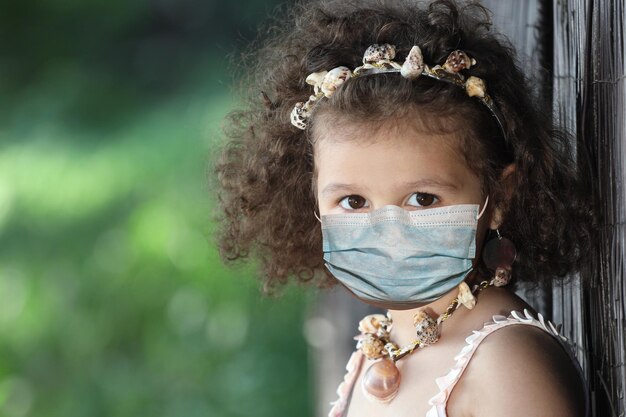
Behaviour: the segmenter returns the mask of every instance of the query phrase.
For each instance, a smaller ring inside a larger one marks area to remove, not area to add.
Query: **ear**
[[[504,220],[503,217],[505,210],[512,196],[514,188],[513,183],[514,174],[516,167],[514,163],[511,163],[504,168],[500,177],[500,181],[502,182],[506,199],[493,209],[493,212],[491,218],[490,229],[494,230],[499,228]]]

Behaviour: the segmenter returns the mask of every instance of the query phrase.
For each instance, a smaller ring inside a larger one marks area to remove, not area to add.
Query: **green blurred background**
[[[257,24],[275,9],[273,2],[196,0],[69,0],[21,2],[5,0],[0,3],[0,417],[59,416],[279,417],[312,415],[311,385],[302,325],[313,295],[291,287],[280,299],[262,297],[251,266],[231,270],[221,264],[213,242],[211,216],[215,198],[207,188],[207,168],[219,142],[222,118],[235,102],[230,90],[233,80],[227,58],[255,36]]]

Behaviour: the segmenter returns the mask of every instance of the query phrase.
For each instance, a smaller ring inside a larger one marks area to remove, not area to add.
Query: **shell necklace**
[[[392,318],[388,310],[387,315],[379,314],[368,315],[360,321],[359,326],[360,335],[354,337],[358,341],[357,346],[368,360],[377,360],[366,371],[362,379],[362,388],[365,395],[371,401],[386,403],[390,402],[398,393],[401,377],[400,372],[396,365],[397,361],[414,352],[418,347],[423,348],[439,341],[441,324],[450,317],[459,306],[463,305],[470,309],[474,308],[476,301],[474,294],[492,285],[498,285],[493,280],[481,282],[471,290],[464,281],[458,287],[459,291],[458,295],[437,319],[432,318],[429,314],[420,309],[414,316],[414,324],[416,331],[416,339],[405,347],[399,347],[390,340],[390,335],[393,325]]]

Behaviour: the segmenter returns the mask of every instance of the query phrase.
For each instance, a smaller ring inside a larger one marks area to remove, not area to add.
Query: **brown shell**
[[[362,352],[368,359],[377,359],[384,356],[384,342],[374,336],[370,334],[366,334],[358,343],[358,347]]]
[[[419,310],[414,316],[414,322],[416,333],[416,340],[419,342],[420,346],[426,346],[434,343],[438,341],[440,334],[440,329],[435,319],[434,319],[423,310]]]
[[[509,282],[511,278],[511,270],[506,268],[500,267],[498,267],[495,272],[494,278],[492,280],[493,285],[497,287],[501,287],[507,285]]]
[[[363,392],[368,400],[375,402],[386,403],[390,402],[397,394],[399,389],[401,378],[400,371],[394,363],[387,359],[385,359],[374,363],[366,370],[361,382],[362,384]]]
[[[469,68],[477,62],[466,54],[463,50],[454,50],[448,57],[446,61],[442,67],[447,71],[453,73],[457,73],[462,70]]]

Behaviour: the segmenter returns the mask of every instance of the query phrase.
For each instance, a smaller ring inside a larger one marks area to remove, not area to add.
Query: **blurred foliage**
[[[88,2],[62,0],[0,3],[0,332],[0,417],[120,416],[214,417],[311,415],[310,384],[302,323],[312,295],[291,287],[280,299],[264,298],[259,293],[252,266],[229,269],[221,264],[212,240],[214,197],[207,188],[206,174],[217,147],[222,117],[233,104],[228,88],[230,81],[224,57],[253,38],[255,25],[272,9],[271,3],[186,0],[125,1],[95,0]]]
[[[182,88],[197,89],[207,85],[208,74],[223,77],[226,59],[255,36],[258,24],[275,11],[277,0],[258,2],[251,0],[235,2],[218,2],[214,0],[95,0],[85,1],[69,0],[16,2],[0,1],[0,95],[3,99],[0,116],[4,126],[18,113],[27,118],[34,115],[51,117],[58,123],[91,129],[113,127],[136,118],[136,113],[148,110],[151,104],[179,94]],[[22,108],[26,103],[31,106],[27,109]],[[222,84],[210,87],[226,87]]]

